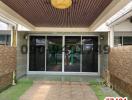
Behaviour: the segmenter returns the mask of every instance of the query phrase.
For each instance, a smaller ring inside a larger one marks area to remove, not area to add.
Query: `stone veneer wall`
[[[14,47],[2,46],[1,44],[0,49],[0,91],[8,86],[12,84],[12,78],[13,80],[12,75],[14,70],[15,72],[16,66],[16,48]]]
[[[111,51],[109,55],[109,65],[110,77],[110,81],[114,89],[116,90],[121,94],[125,96],[128,96],[129,98],[129,100],[132,100],[132,46],[124,46],[122,47],[115,47],[111,49]]]
[[[104,46],[107,45],[108,45],[108,33],[102,33],[100,34],[104,36],[104,39],[102,40],[100,40],[101,47],[101,51],[99,52],[101,52],[100,57],[100,72],[102,78],[104,74],[104,70],[108,67],[108,54],[105,54],[103,50]]]
[[[27,54],[23,54],[21,53],[21,49],[22,45],[27,45],[27,41],[28,40],[24,39],[24,36],[28,33],[26,32],[18,32],[17,37],[17,61],[16,74],[16,78],[18,79],[26,75],[27,73]]]

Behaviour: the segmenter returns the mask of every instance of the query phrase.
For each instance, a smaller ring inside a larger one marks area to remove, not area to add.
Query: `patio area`
[[[0,100],[105,100],[106,97],[110,97],[114,98],[121,97],[126,97],[130,100],[132,100],[132,72],[131,74],[132,66],[132,0],[0,0]]]
[[[87,100],[103,100],[106,96],[110,97],[114,96],[115,97],[119,97],[119,95],[114,91],[108,87],[103,84],[103,80],[98,76],[91,76],[83,75],[85,76],[67,75],[29,75],[25,78],[32,80],[34,80],[34,82],[33,86],[20,97],[20,100],[27,100],[28,96],[29,97],[28,100],[53,100],[82,100],[80,99]]]
[[[103,80],[98,76],[80,76],[62,75],[63,76],[57,75],[29,75],[20,79],[15,86],[9,88],[1,93],[0,94],[0,99],[5,100],[82,100],[80,99],[87,100],[102,100],[107,96],[111,96],[118,97],[119,95],[114,91],[108,87],[102,84]]]
[[[69,82],[89,82],[93,80],[101,80],[99,81],[103,80],[99,77],[101,76],[94,76],[90,75],[92,76],[88,75],[90,76],[86,75],[48,75],[44,74],[46,75],[40,74],[35,75],[37,74],[33,75],[27,75],[25,78],[36,81],[54,81]]]
[[[93,91],[86,83],[74,82],[61,82],[53,81],[55,82],[51,81],[35,81],[33,86],[23,95],[20,98],[20,100],[83,100],[81,99],[86,100],[98,100],[97,97]]]

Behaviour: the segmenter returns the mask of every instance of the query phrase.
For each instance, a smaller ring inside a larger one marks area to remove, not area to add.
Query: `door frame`
[[[47,40],[47,36],[62,36],[62,47],[64,47],[65,43],[65,36],[80,36],[81,38],[81,46],[82,44],[82,36],[94,36],[98,37],[98,47],[100,44],[100,37],[99,33],[97,34],[92,34],[94,33],[88,34],[61,34],[63,35],[59,34],[55,33],[56,34],[42,34],[30,33],[32,34],[28,34],[27,47],[28,47],[27,58],[27,75],[33,74],[37,74],[52,75],[91,75],[100,76],[100,55],[98,52],[98,72],[64,72],[64,58],[65,54],[66,53],[62,52],[62,72],[50,71],[46,71],[46,55],[45,58],[45,71],[29,71],[29,59],[30,45],[30,36],[45,36],[46,42]],[[45,49],[45,55],[47,51],[46,52],[47,48],[47,45],[44,46],[46,46]],[[82,60],[82,53],[81,56],[80,60]],[[82,65],[81,62],[83,61],[80,61],[80,64],[81,65]],[[82,66],[79,67],[81,68]]]

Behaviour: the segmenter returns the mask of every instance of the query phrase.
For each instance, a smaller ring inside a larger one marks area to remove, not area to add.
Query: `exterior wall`
[[[0,46],[0,90],[4,89],[6,86],[7,88],[7,86],[12,84],[12,74],[14,70],[15,72],[16,66],[16,48],[12,47],[2,46]]]
[[[127,20],[121,22],[113,26],[113,31],[115,31],[116,33],[116,31],[120,32],[120,31],[124,32],[128,32],[131,31],[132,33],[132,23],[130,23],[130,22],[127,18]]]
[[[26,33],[24,32],[18,32],[17,37],[17,64],[16,73],[17,79],[25,75],[26,75],[27,71],[27,54],[22,54],[21,51],[21,46],[23,45],[27,45],[27,40],[24,39],[24,37]]]
[[[64,28],[58,27],[60,28],[47,27],[36,27],[36,30],[34,31],[39,32],[37,31],[42,32],[50,32],[48,31],[53,32],[89,32],[89,28]]]
[[[12,73],[5,74],[0,76],[0,92],[5,89],[9,87],[8,86],[12,85],[13,73],[11,72]]]
[[[67,34],[65,35],[70,35],[72,34],[70,34],[67,32],[65,33],[61,32],[57,33],[56,31],[56,33],[52,32],[47,32],[49,33],[45,32],[18,32],[17,37],[17,78],[19,78],[27,74],[27,54],[22,54],[21,51],[21,46],[23,45],[27,45],[27,40],[24,39],[24,37],[27,33],[28,36],[28,33],[33,34],[33,33],[37,35],[37,34],[40,35],[40,34],[47,35],[49,34],[50,36],[52,33],[54,34],[63,35]],[[82,35],[91,35],[89,36],[94,35],[100,35],[100,34],[104,36],[104,39],[103,40],[99,40],[100,43],[102,48],[101,47],[100,61],[99,66],[100,64],[100,69],[99,69],[102,76],[102,74],[103,70],[108,67],[108,54],[104,54],[103,47],[104,45],[108,45],[108,33],[106,32],[89,32],[87,33],[83,32],[85,33],[81,32],[73,32],[72,35],[80,35],[84,34]]]
[[[108,45],[108,33],[102,33],[104,34],[100,34],[104,36],[104,39],[102,40],[100,40],[101,48],[100,61],[100,71],[102,77],[104,72],[104,71],[108,66],[108,54],[105,54],[103,50],[103,47],[106,45]]]
[[[11,34],[11,31],[9,30],[0,30],[0,34]]]
[[[132,36],[132,31],[128,32],[116,32],[115,31],[114,36]]]
[[[112,48],[110,53],[109,56],[109,65],[110,77],[110,81],[112,85],[114,88],[115,89],[121,94],[125,95],[123,96],[128,96],[132,99],[132,74],[131,70],[132,72],[132,46],[125,46],[121,47],[116,47]]]

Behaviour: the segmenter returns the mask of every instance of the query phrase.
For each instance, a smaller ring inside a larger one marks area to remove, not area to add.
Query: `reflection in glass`
[[[98,37],[82,37],[82,72],[98,72]]]
[[[62,71],[62,36],[48,36],[47,39],[47,60],[46,71]]]
[[[11,39],[11,35],[4,34],[6,35],[2,34],[0,36],[0,45],[10,45]]]
[[[30,39],[30,54],[29,58],[30,56],[29,61],[29,71],[45,71],[45,37],[39,36],[31,36]]]
[[[64,71],[67,72],[80,72],[80,57],[81,45],[80,47],[81,41],[81,37],[77,36],[66,36],[65,39],[65,65],[64,63],[65,67],[64,65]]]
[[[123,45],[132,45],[132,37],[130,36],[124,36],[123,39]]]
[[[65,36],[64,42],[65,46],[64,51],[62,51],[62,36],[47,36],[45,39],[45,36],[31,36],[30,39],[30,47],[29,54],[30,52],[29,59],[29,71],[51,71],[62,72],[62,65],[64,64],[64,72],[98,72],[98,37],[96,36]],[[64,63],[63,64],[62,63],[62,58],[64,59]],[[128,42],[130,45],[129,41],[126,41],[128,45]],[[82,42],[82,47],[81,45]],[[45,63],[46,60],[46,65]],[[62,55],[63,54],[65,55]]]
[[[114,39],[114,45],[115,47],[122,46],[122,36],[115,36]]]

